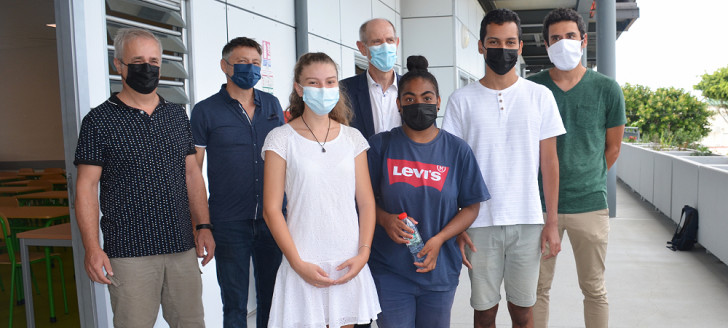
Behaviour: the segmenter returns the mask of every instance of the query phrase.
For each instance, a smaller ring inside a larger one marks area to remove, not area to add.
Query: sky
[[[725,34],[728,29],[728,1],[722,0],[637,0],[640,16],[627,31],[623,32],[616,43],[617,65],[617,80],[621,86],[626,83],[646,85],[653,89],[660,87],[674,87],[692,91],[694,85],[698,83],[704,73],[712,73],[717,69],[728,65],[728,39]],[[694,95],[700,95],[700,91],[694,91]]]

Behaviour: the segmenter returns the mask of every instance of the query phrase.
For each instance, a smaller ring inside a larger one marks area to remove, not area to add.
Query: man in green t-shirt
[[[575,258],[579,283],[584,297],[585,327],[608,327],[608,304],[604,276],[609,227],[606,180],[608,169],[614,164],[618,157],[626,119],[624,98],[620,86],[612,79],[589,69],[581,64],[581,58],[588,41],[582,17],[575,10],[562,8],[551,11],[544,20],[543,35],[550,59],[556,67],[533,75],[529,79],[547,87],[553,92],[567,133],[557,137],[557,150],[560,166],[560,183],[558,213],[558,226],[560,237],[566,232],[569,236]],[[537,293],[537,302],[534,307],[535,327],[548,327],[549,294],[554,274],[556,257],[548,259],[542,258]]]

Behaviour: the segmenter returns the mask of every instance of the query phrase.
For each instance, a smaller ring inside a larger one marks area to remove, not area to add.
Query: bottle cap
[[[398,219],[402,220],[408,217],[407,213],[405,212],[403,212],[398,215]]]

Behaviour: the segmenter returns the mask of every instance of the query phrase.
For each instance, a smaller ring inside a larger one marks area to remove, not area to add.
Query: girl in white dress
[[[269,327],[338,327],[369,323],[380,311],[376,290],[367,262],[370,254],[375,222],[375,204],[369,176],[366,154],[369,145],[359,131],[347,125],[352,114],[344,95],[339,91],[337,66],[325,53],[309,53],[301,56],[294,69],[294,88],[290,97],[290,123],[273,130],[268,134],[263,147],[264,168],[264,218],[285,257],[277,274],[270,316]],[[285,191],[287,198],[287,218],[281,210]]]

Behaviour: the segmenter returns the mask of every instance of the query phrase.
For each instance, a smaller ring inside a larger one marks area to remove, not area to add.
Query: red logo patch
[[[447,176],[449,169],[448,167],[439,165],[403,160],[387,159],[387,163],[389,179],[390,184],[401,182],[409,184],[414,187],[429,186],[441,191]]]

